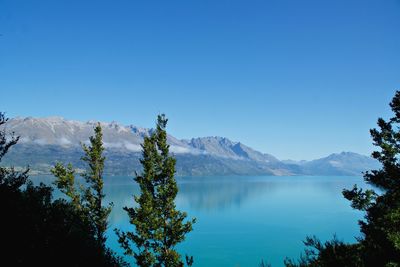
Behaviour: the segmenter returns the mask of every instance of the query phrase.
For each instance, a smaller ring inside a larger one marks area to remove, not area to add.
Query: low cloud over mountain
[[[369,157],[349,152],[331,155],[325,158],[309,161],[281,161],[269,154],[259,152],[239,142],[235,142],[223,137],[211,137],[193,138],[189,140],[181,140],[169,135],[168,140],[171,151],[177,159],[177,175],[361,175],[361,172],[380,167],[376,161]],[[60,117],[38,118],[26,117],[28,118],[15,118],[6,123],[7,132],[13,132],[20,137],[19,143],[12,148],[2,164],[20,167],[29,165],[33,173],[49,173],[50,168],[58,161],[66,163],[70,162],[78,168],[84,168],[80,160],[82,153],[80,143],[87,143],[89,138],[93,133],[95,121],[84,122],[69,120]],[[141,169],[139,161],[142,139],[151,133],[152,129],[141,128],[131,125],[125,126],[115,122],[101,124],[103,131],[106,160],[106,173],[116,175],[130,175]]]

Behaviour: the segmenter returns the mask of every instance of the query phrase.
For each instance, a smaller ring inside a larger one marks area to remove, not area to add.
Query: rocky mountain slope
[[[184,175],[321,175],[359,175],[364,171],[378,167],[378,163],[369,157],[349,152],[331,155],[325,158],[309,161],[281,161],[269,154],[259,152],[239,142],[235,142],[223,137],[211,137],[193,138],[189,140],[181,140],[169,135],[168,140],[171,151],[177,159],[177,175]],[[29,165],[33,173],[49,173],[49,169],[58,161],[71,163],[78,168],[85,168],[79,159],[82,155],[81,143],[87,143],[95,125],[95,121],[84,122],[69,120],[59,117],[37,118],[28,117],[11,119],[6,124],[7,131],[12,132],[20,136],[20,141],[10,152],[4,160],[3,165],[13,165],[19,167]],[[146,129],[131,125],[125,126],[115,122],[107,123],[102,122],[106,159],[106,173],[114,175],[129,175],[141,169],[139,161],[142,139],[151,133],[152,129]]]

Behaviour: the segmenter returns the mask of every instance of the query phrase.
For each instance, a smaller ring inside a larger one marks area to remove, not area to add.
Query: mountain
[[[205,137],[180,140],[168,134],[170,149],[177,159],[177,174],[182,176],[203,175],[358,175],[362,172],[377,167],[377,162],[366,156],[348,152],[339,154],[333,154],[325,158],[311,161],[281,161],[269,154],[259,152],[239,142],[235,142],[223,137]],[[70,162],[79,169],[85,168],[80,160],[82,154],[81,143],[88,143],[94,127],[97,122],[93,121],[84,122],[69,120],[59,117],[37,118],[30,117],[24,118],[17,117],[8,121],[5,125],[8,132],[13,132],[20,137],[20,141],[10,151],[1,164],[21,167],[29,165],[33,173],[49,173],[50,168],[57,162]],[[106,160],[105,172],[110,175],[130,175],[142,169],[139,162],[142,142],[144,137],[149,135],[153,130],[139,127],[132,125],[125,126],[115,122],[107,123],[101,122],[105,151]]]
[[[312,175],[316,173],[320,175],[330,175],[331,173],[335,173],[338,175],[358,175],[362,172],[373,169],[377,169],[380,167],[379,162],[369,157],[364,156],[356,153],[350,152],[343,152],[339,154],[332,154],[324,158],[306,162],[301,162],[300,165],[302,168],[304,174],[308,175]]]

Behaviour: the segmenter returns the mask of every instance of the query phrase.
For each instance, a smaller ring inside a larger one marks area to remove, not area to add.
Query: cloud
[[[126,149],[127,149],[134,152],[140,152],[142,149],[140,145],[136,144],[134,144],[126,142],[124,145],[125,145]]]
[[[338,161],[336,161],[332,160],[328,162],[334,167],[340,167],[342,164]]]
[[[127,142],[112,142],[114,143],[109,142],[105,142],[103,143],[105,148],[113,148],[120,149],[124,148],[130,151],[135,152],[140,152],[142,149],[140,145]]]
[[[196,155],[201,154],[206,154],[207,152],[192,148],[188,147],[178,146],[174,145],[170,145],[170,151],[171,153],[180,154],[192,154]]]
[[[33,141],[33,142],[39,145],[44,145],[49,144],[47,143],[49,142],[44,139],[36,139],[34,140]]]
[[[105,148],[120,148],[122,147],[122,143],[118,142],[120,143],[111,143],[105,142],[103,143]]]
[[[171,145],[170,148],[170,152],[178,154],[182,154],[189,153],[192,151],[188,148],[179,146]]]
[[[59,139],[58,142],[60,145],[69,145],[73,143],[65,137],[63,137]]]

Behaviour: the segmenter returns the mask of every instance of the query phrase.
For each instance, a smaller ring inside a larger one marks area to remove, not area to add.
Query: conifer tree
[[[112,267],[129,265],[109,249],[105,249],[95,238],[92,224],[84,214],[79,193],[74,186],[75,181],[74,172],[71,165],[63,169],[59,163],[55,169],[62,179],[58,180],[60,189],[73,200],[69,202],[64,199],[53,199],[53,188],[42,183],[36,185],[29,180],[28,173],[29,169],[20,172],[11,167],[0,166],[0,212],[1,216],[0,223],[0,242],[2,263],[8,266],[85,266]],[[7,154],[8,150],[18,142],[19,137],[6,131],[7,118],[0,111],[0,161]]]
[[[77,185],[75,177],[75,172],[71,164],[66,167],[60,163],[57,163],[52,172],[57,178],[55,185],[65,194],[70,198],[72,203],[77,210],[81,213],[83,221],[88,221],[92,227],[93,233],[99,245],[105,247],[106,238],[105,233],[108,225],[107,220],[112,208],[112,203],[107,207],[102,206],[102,201],[105,196],[103,189],[104,184],[103,179],[103,174],[105,157],[103,155],[104,149],[102,139],[102,134],[101,125],[98,123],[94,129],[96,135],[89,137],[90,145],[81,144],[85,154],[81,159],[88,164],[88,170],[82,175],[85,179],[87,186],[79,185],[80,191],[77,190]]]
[[[116,230],[120,243],[126,254],[134,257],[138,266],[166,266],[170,267],[183,266],[183,261],[181,256],[176,250],[175,246],[184,240],[186,234],[192,230],[192,224],[195,223],[195,219],[188,221],[186,220],[187,214],[176,209],[174,200],[178,192],[178,188],[177,183],[174,177],[176,159],[169,154],[169,146],[167,143],[167,135],[166,130],[167,120],[165,115],[159,115],[155,131],[149,136],[144,139],[141,163],[143,166],[143,174],[135,176],[135,180],[138,184],[140,188],[140,195],[134,197],[137,207],[131,208],[125,207],[130,219],[130,223],[135,227],[134,232],[123,232]],[[190,265],[194,262],[192,257],[185,257],[188,259],[187,264]],[[132,242],[137,248],[131,247]]]
[[[103,179],[103,174],[105,157],[103,155],[104,149],[102,139],[102,130],[99,122],[94,129],[95,135],[90,137],[90,146],[82,145],[85,154],[81,159],[89,165],[89,170],[83,174],[83,176],[88,184],[89,185],[84,192],[84,199],[86,200],[85,207],[88,211],[93,222],[98,242],[104,246],[106,241],[105,232],[108,225],[107,220],[112,208],[112,203],[107,207],[102,207],[102,201],[105,196],[103,189],[104,184]]]
[[[315,237],[308,237],[304,243],[308,247],[304,256],[296,263],[286,258],[285,263],[286,267],[339,266],[351,266],[374,267],[378,266],[393,267],[400,266],[400,91],[397,91],[390,104],[394,116],[387,121],[381,118],[377,119],[379,129],[370,129],[374,145],[379,149],[372,153],[372,157],[378,160],[381,164],[381,169],[369,171],[364,174],[364,180],[371,185],[373,189],[362,190],[356,185],[350,190],[343,190],[344,197],[351,201],[351,207],[365,212],[364,220],[359,221],[362,235],[355,244],[346,244],[336,239],[322,243]]]
[[[0,193],[3,193],[3,190],[12,191],[17,191],[21,186],[25,184],[28,178],[28,174],[29,170],[28,168],[22,172],[18,172],[13,168],[7,168],[0,165]],[[2,158],[7,154],[8,150],[18,142],[20,136],[15,136],[14,133],[7,133],[5,125],[8,120],[3,112],[0,112],[0,163]]]
[[[366,266],[400,266],[400,91],[397,91],[390,104],[394,116],[387,121],[381,118],[378,119],[378,129],[369,130],[375,145],[379,150],[372,153],[372,157],[376,159],[382,164],[382,168],[365,173],[364,178],[366,182],[379,189],[378,194],[373,190],[365,190],[360,189],[355,185],[353,189],[343,191],[344,196],[352,202],[352,207],[366,212],[365,219],[360,221],[361,231],[364,236],[361,240],[362,256]]]

